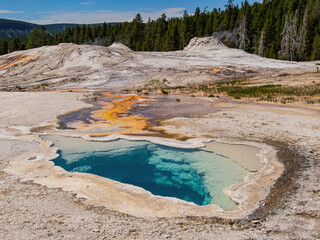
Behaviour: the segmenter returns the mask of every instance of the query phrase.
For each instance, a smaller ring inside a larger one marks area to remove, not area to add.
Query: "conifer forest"
[[[108,46],[115,42],[121,42],[133,50],[138,51],[173,51],[183,49],[193,37],[214,36],[218,37],[223,43],[229,47],[242,49],[247,52],[270,58],[297,61],[311,61],[320,59],[320,0],[265,0],[261,3],[257,2],[250,4],[245,0],[240,6],[234,4],[232,0],[227,0],[224,9],[202,9],[198,8],[191,14],[185,11],[181,18],[168,18],[164,13],[156,20],[143,21],[142,16],[138,13],[132,21],[115,24],[106,23],[94,25],[78,25],[73,28],[69,28],[53,36],[48,33],[44,27],[33,29],[26,42],[16,38],[9,41],[1,41],[0,46],[0,54],[4,54],[18,50],[35,48],[47,45],[55,45],[62,43],[86,44]]]

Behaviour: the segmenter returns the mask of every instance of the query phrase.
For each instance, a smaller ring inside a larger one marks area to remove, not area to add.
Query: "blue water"
[[[214,203],[226,209],[232,209],[236,204],[228,196],[223,193],[223,189],[235,183],[242,182],[244,177],[249,173],[228,158],[215,154],[215,153],[197,149],[183,149],[164,146],[142,141],[133,141],[120,140],[111,142],[101,143],[87,142],[81,139],[65,140],[69,138],[54,137],[53,139],[46,139],[54,142],[56,146],[60,149],[58,158],[53,160],[55,164],[71,172],[82,172],[94,174],[121,182],[141,187],[149,191],[155,195],[174,197],[201,205],[205,205]]]

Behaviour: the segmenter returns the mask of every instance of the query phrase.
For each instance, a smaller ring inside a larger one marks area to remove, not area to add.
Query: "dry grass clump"
[[[243,79],[234,79],[230,81],[218,82],[219,83],[197,84],[182,86],[169,86],[170,82],[165,79],[163,80],[152,80],[142,88],[135,91],[140,92],[148,92],[161,93],[165,95],[170,94],[186,94],[192,96],[220,97],[222,95],[226,95],[234,98],[235,99],[253,99],[259,101],[279,102],[283,103],[292,102],[302,102],[310,104],[320,103],[320,82],[312,81],[314,82],[298,85],[292,85],[280,84],[269,82],[264,84],[260,82],[254,82]]]
[[[283,103],[299,101],[311,104],[316,103],[320,103],[320,83],[311,83],[313,84],[291,86],[289,85],[274,84],[260,85],[243,85],[239,84],[231,85],[222,85],[217,88],[218,92],[226,94],[235,98],[235,99],[248,98],[253,98],[257,100],[262,101],[281,102]]]

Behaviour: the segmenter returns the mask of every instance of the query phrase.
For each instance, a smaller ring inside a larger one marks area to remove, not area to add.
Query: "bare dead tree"
[[[286,17],[285,23],[281,36],[282,36],[281,45],[281,56],[284,58],[289,58],[290,48],[290,24],[288,14]]]
[[[262,29],[261,33],[260,40],[259,44],[258,55],[263,57],[264,55],[264,32]]]
[[[247,28],[247,20],[246,15],[243,15],[243,16],[240,23],[239,30],[239,38],[238,42],[237,42],[240,49],[245,50],[247,49],[250,43],[250,41],[248,37]]]
[[[294,16],[286,16],[285,24],[282,32],[281,51],[281,56],[285,58],[290,60],[294,60],[294,59],[298,46],[297,23],[298,14],[297,10]]]
[[[294,59],[298,45],[297,25],[298,12],[298,8],[295,13],[295,15],[290,18],[290,38],[290,53],[289,57],[291,61],[294,60]]]

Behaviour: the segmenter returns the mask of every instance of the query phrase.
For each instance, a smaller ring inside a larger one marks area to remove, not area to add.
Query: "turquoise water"
[[[73,139],[64,137],[50,136],[45,139],[52,141],[60,149],[58,158],[53,160],[55,164],[71,172],[82,172],[94,174],[121,182],[130,184],[141,187],[151,192],[155,195],[174,197],[201,205],[205,205],[213,203],[227,210],[235,209],[236,203],[223,193],[223,189],[233,184],[243,182],[244,178],[249,172],[228,158],[211,152],[198,149],[183,149],[163,146],[144,141],[132,141],[120,140],[109,142],[90,142],[80,139]]]

